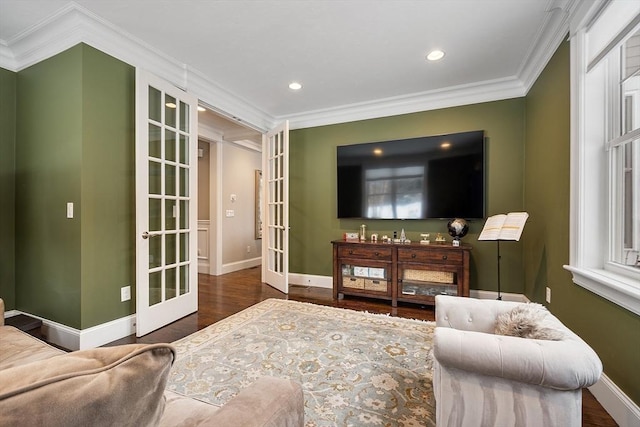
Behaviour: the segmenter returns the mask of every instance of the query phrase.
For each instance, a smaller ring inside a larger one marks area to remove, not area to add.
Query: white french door
[[[196,311],[198,306],[197,269],[197,98],[147,72],[137,69],[136,74],[136,310],[137,336],[141,336]]]
[[[264,193],[262,248],[263,257],[262,268],[262,281],[285,293],[288,293],[289,228],[289,124],[286,122],[263,136],[263,152],[262,156]]]

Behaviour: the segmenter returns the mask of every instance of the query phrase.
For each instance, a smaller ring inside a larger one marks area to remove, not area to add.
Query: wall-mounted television
[[[485,217],[485,144],[484,131],[471,131],[442,135],[337,146],[337,218],[390,219],[447,219],[454,218],[477,219]]]

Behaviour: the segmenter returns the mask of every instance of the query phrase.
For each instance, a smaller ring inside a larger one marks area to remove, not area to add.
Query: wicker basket
[[[369,279],[365,279],[364,282],[364,289],[366,290],[379,291],[386,292],[387,290],[387,281],[381,280]]]
[[[450,284],[454,283],[454,272],[435,271],[427,270],[408,269],[404,271],[404,275],[403,279],[408,281],[415,280],[427,282],[442,283]]]
[[[364,289],[365,287],[365,279],[353,277],[346,277],[348,278],[343,278],[343,287],[345,288],[360,289]]]

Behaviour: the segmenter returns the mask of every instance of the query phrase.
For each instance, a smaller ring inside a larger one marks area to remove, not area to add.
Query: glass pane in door
[[[168,199],[165,202],[165,230],[176,230],[176,221],[177,211],[176,200]]]
[[[160,158],[162,153],[161,144],[161,128],[154,124],[149,124],[148,133],[149,133],[148,142],[149,157]]]
[[[157,271],[149,273],[149,305],[151,306],[162,302],[162,271]]]
[[[149,232],[156,231],[160,231],[162,223],[161,220],[161,205],[162,201],[159,199],[149,199]]]
[[[181,200],[180,203],[180,219],[179,217],[180,225],[180,229],[183,230],[188,229],[189,223],[189,202],[186,200]]]
[[[176,248],[177,243],[175,234],[166,234],[165,237],[166,246],[165,257],[165,265],[170,265],[175,264],[176,260],[176,254],[177,246]]]
[[[188,260],[189,240],[189,234],[187,233],[180,233],[180,256],[179,260],[180,262],[184,262]]]
[[[188,265],[184,265],[180,267],[180,284],[179,291],[180,295],[183,295],[189,292],[189,267]]]
[[[167,130],[165,132],[165,159],[169,161],[176,161],[176,132]]]
[[[155,88],[150,86],[148,93],[148,99],[149,119],[157,122],[161,122],[161,111],[162,111],[161,107],[162,103],[161,102],[162,96],[161,91]]]
[[[168,126],[175,128],[176,126],[176,111],[177,107],[175,98],[165,93],[165,121],[164,123]]]
[[[180,155],[179,162],[184,165],[188,165],[189,163],[189,150],[188,137],[182,134],[180,134],[179,139],[180,143],[179,144],[179,149]]]
[[[165,195],[176,196],[176,167],[172,165],[165,165]]]
[[[176,297],[176,291],[177,285],[176,281],[177,279],[176,272],[176,268],[171,268],[166,270],[165,281],[165,295],[166,301]]]
[[[149,239],[149,268],[156,268],[161,266],[162,260],[162,238],[158,236],[154,236]]]
[[[180,173],[179,181],[180,183],[180,187],[179,196],[184,197],[190,196],[189,195],[189,189],[188,187],[189,183],[188,178],[189,180],[189,171],[187,168],[181,167],[180,169],[179,167]]]
[[[161,167],[160,163],[153,161],[149,161],[149,178],[148,176],[149,184],[149,194],[157,195],[161,194],[162,188],[162,182]]]
[[[180,124],[179,129],[184,132],[189,132],[189,106],[183,102],[181,100],[180,105]]]

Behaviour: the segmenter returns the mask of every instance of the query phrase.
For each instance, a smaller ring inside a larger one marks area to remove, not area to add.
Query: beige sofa
[[[535,339],[495,334],[496,324],[515,318],[518,328],[527,323],[522,315],[510,317],[514,313],[519,313],[533,306],[523,307],[521,303],[445,296],[436,296],[436,327],[434,337],[434,393],[436,400],[436,425],[441,426],[548,426],[581,427],[582,405],[582,388],[590,386],[597,382],[602,372],[602,364],[595,352],[581,339],[544,308],[537,311],[533,324],[539,330],[537,334],[555,335],[552,339]],[[505,332],[500,327],[497,332]]]
[[[164,390],[175,354],[170,344],[136,344],[79,351],[67,353],[51,346],[13,327],[4,325],[4,303],[0,298],[0,426],[122,426],[126,425],[145,426],[246,426],[299,427],[304,424],[304,409],[303,394],[300,385],[292,381],[276,378],[263,377],[244,390],[220,408],[213,405]]]

